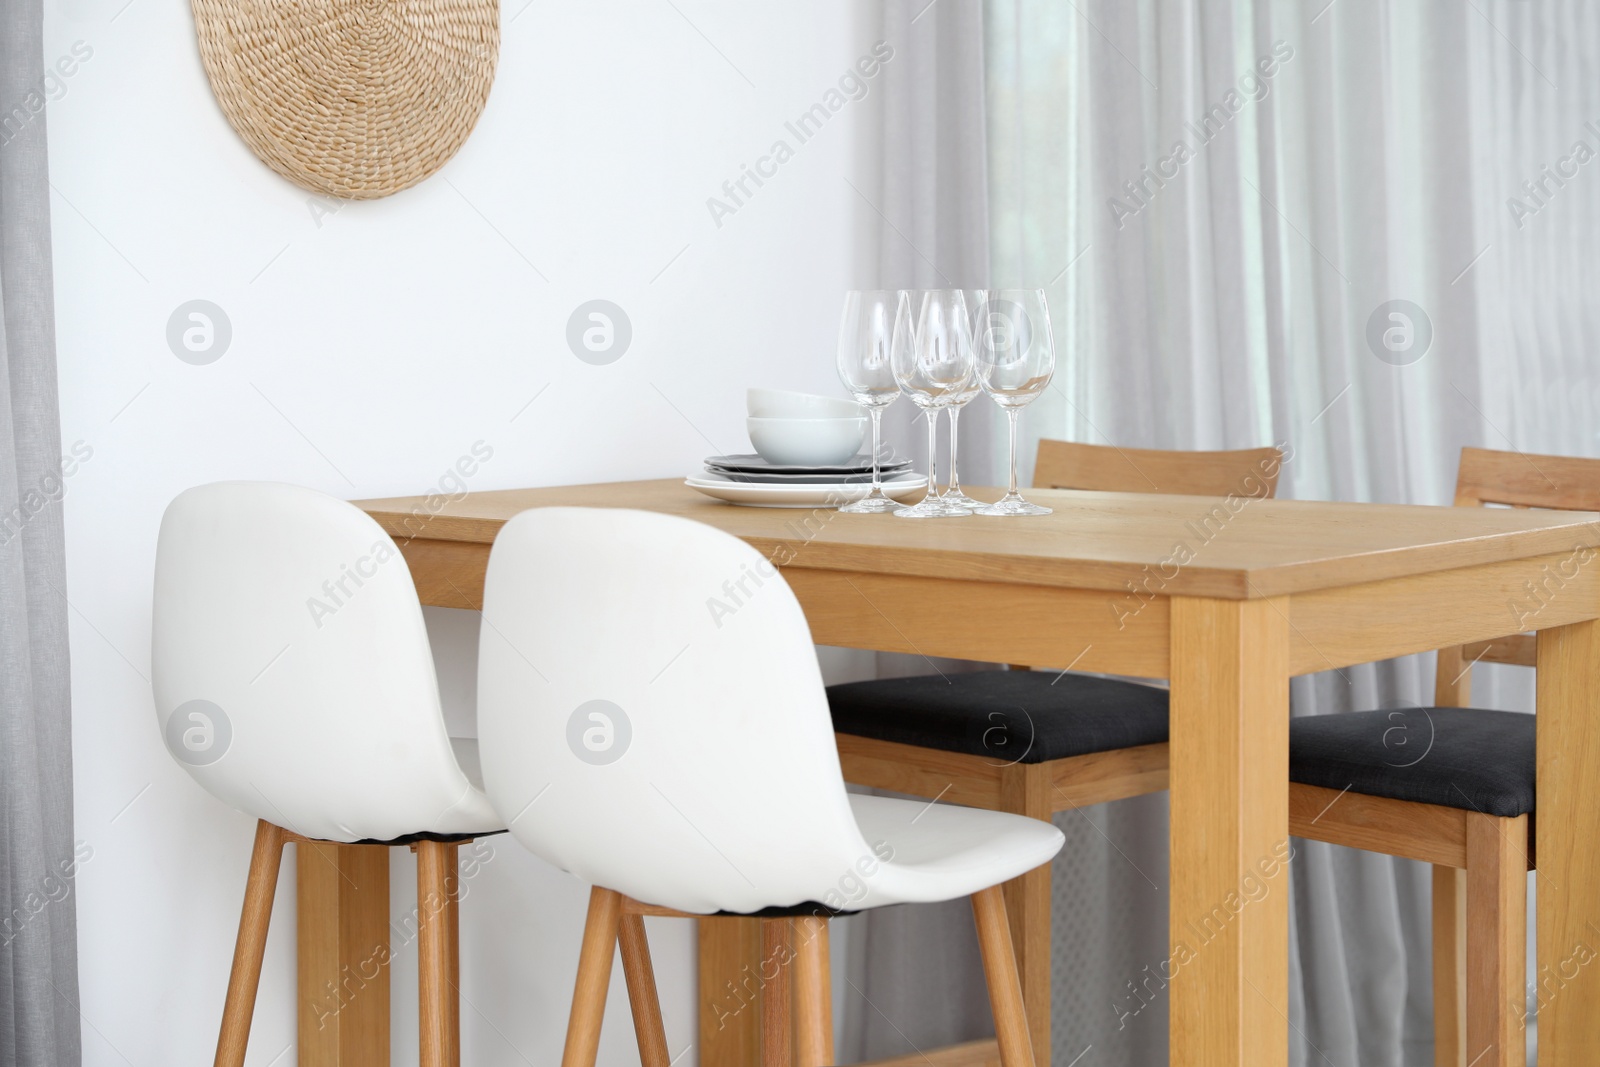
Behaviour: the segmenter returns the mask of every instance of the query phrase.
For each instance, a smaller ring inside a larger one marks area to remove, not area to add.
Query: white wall
[[[426,491],[479,440],[494,448],[472,489],[679,475],[709,452],[743,450],[742,388],[757,383],[833,391],[832,344],[840,295],[855,279],[852,233],[871,215],[848,184],[870,102],[849,104],[720,229],[704,201],[784,135],[783,123],[816,102],[875,39],[851,0],[790,0],[754,5],[725,0],[507,0],[498,80],[476,133],[442,173],[408,192],[319,217],[309,197],[260,165],[221,117],[199,63],[189,5],[178,0],[59,0],[47,14],[47,63],[82,43],[93,53],[56,87],[49,111],[64,445],[81,440],[94,452],[67,485],[78,838],[94,850],[78,881],[85,1063],[163,1065],[208,1062],[226,981],[252,825],[200,790],[162,750],[148,689],[149,599],[155,532],[164,504],[185,486],[223,478],[279,478],[351,498]],[[464,1061],[478,1065],[555,1063],[559,1056],[586,889],[499,838],[463,909]],[[292,892],[279,897],[249,1063],[284,1067],[294,1061]],[[598,296],[622,305],[633,323],[632,347],[610,367],[580,363],[563,339],[572,309]],[[693,1040],[689,924],[662,923],[653,929],[674,1054]],[[168,316],[192,298],[220,305],[232,326],[231,347],[212,365],[182,363],[166,344]],[[470,700],[471,616],[435,613],[442,671],[458,715]],[[394,972],[395,1063],[415,1062],[414,956],[403,952]],[[635,1063],[630,1024],[618,1000],[601,1047],[605,1064]],[[398,849],[392,868],[396,914],[414,900],[414,860]]]

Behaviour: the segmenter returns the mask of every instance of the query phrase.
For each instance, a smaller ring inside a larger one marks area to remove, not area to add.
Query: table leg
[[[389,851],[388,847],[303,842],[297,844],[299,1067],[388,1067],[390,1056],[389,889]]]
[[[1537,815],[1536,819],[1537,953],[1540,974],[1538,1027],[1539,1067],[1590,1067],[1600,1061],[1600,803],[1596,802],[1596,786],[1600,781],[1600,621],[1587,621],[1539,632],[1537,650]]]
[[[762,947],[761,920],[721,917],[698,920],[699,1067],[750,1067],[761,1059],[761,981]]]
[[[1469,1067],[1465,1057],[1467,1020],[1465,1010],[1466,975],[1467,871],[1435,864],[1432,868],[1432,976],[1436,1067]]]
[[[1289,635],[1287,601],[1174,598],[1171,603],[1171,743],[1170,1062],[1185,1067],[1282,1067],[1287,1063],[1288,875],[1289,844],[1287,791]]]

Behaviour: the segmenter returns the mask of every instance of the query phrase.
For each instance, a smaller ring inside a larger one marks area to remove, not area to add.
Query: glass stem
[[[960,412],[960,406],[950,407],[951,437],[950,490],[950,495],[957,496],[961,495],[959,480],[957,457],[958,441],[958,420]]]
[[[882,407],[875,406],[870,409],[872,429],[872,468],[873,478],[871,495],[875,497],[882,496],[880,474],[880,440]]]
[[[1020,414],[1020,408],[1011,407],[1007,409],[1009,433],[1009,491],[1008,496],[1015,497],[1019,495],[1018,474],[1018,421]]]
[[[926,412],[928,428],[929,481],[928,494],[930,498],[937,495],[937,428],[939,412],[937,408],[929,408]]]

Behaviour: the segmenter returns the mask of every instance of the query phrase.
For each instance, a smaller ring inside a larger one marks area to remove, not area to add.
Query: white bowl
[[[854,418],[864,414],[863,408],[852,400],[763,388],[749,388],[747,392],[747,415],[759,418],[799,418],[808,419],[831,418]]]
[[[771,463],[804,466],[818,466],[842,463],[860,453],[867,426],[867,418],[858,416],[853,418],[747,418],[747,431],[757,453]]]

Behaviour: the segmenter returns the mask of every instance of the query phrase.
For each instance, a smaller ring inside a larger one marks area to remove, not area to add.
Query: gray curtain
[[[57,398],[40,0],[0,0],[0,120],[0,348],[0,450],[0,637],[0,780],[4,809],[0,836],[0,1067],[75,1067],[81,1060],[77,978],[72,791],[66,586],[61,501],[65,491]]]
[[[884,0],[875,36],[895,49],[894,59],[885,66],[876,114],[864,124],[857,231],[866,235],[859,285],[876,288],[973,288],[988,285],[989,261],[987,170],[983,8],[976,0]],[[840,1062],[851,1063],[903,1054],[993,1033],[970,906],[962,901],[885,909],[847,920],[847,980],[838,1039]],[[988,402],[970,403],[960,422],[960,473],[968,484],[992,483],[994,428],[1000,424]],[[885,439],[923,467],[927,429],[912,405],[901,401],[886,411]],[[877,656],[877,674],[884,677],[975,669],[975,664],[888,654]],[[947,452],[940,457],[941,480],[948,480]],[[946,424],[940,426],[942,447],[948,447]]]
[[[1024,418],[1030,435],[1144,447],[1219,448],[1284,443],[1292,450],[1279,490],[1285,497],[1449,504],[1460,446],[1594,455],[1600,400],[1600,316],[1591,297],[1600,281],[1600,161],[1574,163],[1576,141],[1600,154],[1600,13],[1586,3],[1240,0],[1215,4],[1114,0],[996,0],[983,6],[984,84],[925,92],[912,116],[889,114],[883,149],[896,152],[895,122],[953,130],[946,102],[984,98],[986,179],[964,187],[987,201],[992,284],[1047,287],[1061,356],[1055,385]],[[1432,1064],[1428,872],[1424,866],[1300,841],[1292,872],[1291,1063],[1401,1067]],[[1166,957],[1166,803],[1152,796],[1057,817],[1069,841],[1054,866],[1054,1063],[1136,1067],[1167,1062],[1167,997],[1145,974]],[[849,1020],[866,1032],[849,1051],[906,1052],[984,1033],[981,981],[963,953],[965,916],[902,908],[903,915],[869,918],[852,948],[873,954],[858,963],[866,1006]],[[1431,656],[1298,679],[1291,691],[1295,715],[1432,701]],[[1396,299],[1432,331],[1427,346],[1380,354],[1370,330]],[[1475,704],[1529,710],[1532,681],[1510,668],[1476,668]],[[925,974],[945,952],[960,974]],[[916,203],[890,198],[883,208],[893,218]]]
[[[885,0],[863,21],[876,21],[868,40],[884,40],[896,53],[883,68],[881,92],[860,129],[856,230],[865,236],[857,269],[862,288],[971,288],[987,286],[990,272],[987,161],[979,147],[986,142],[987,109],[984,94],[984,18],[979,0]],[[960,470],[964,479],[978,484],[988,479],[993,460],[993,429],[1001,423],[986,403],[971,403],[961,419]],[[926,447],[926,427],[911,404],[902,401],[888,409],[883,422],[888,442],[922,462]],[[947,478],[948,454],[941,457],[940,480]]]

